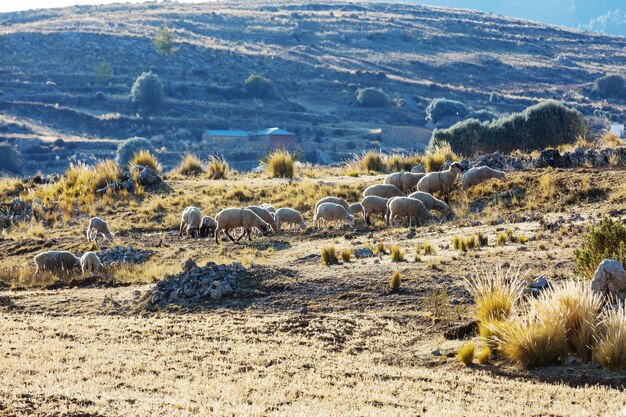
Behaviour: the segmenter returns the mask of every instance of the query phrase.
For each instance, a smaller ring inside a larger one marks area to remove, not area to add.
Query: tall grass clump
[[[188,176],[197,176],[203,172],[201,160],[196,156],[190,153],[187,153],[181,162],[177,170],[181,175]]]
[[[385,163],[382,154],[378,152],[374,151],[368,151],[359,158],[358,159],[359,165],[362,170],[369,172],[376,172],[383,173],[387,172]]]
[[[420,157],[416,155],[412,156],[399,155],[395,154],[390,156],[387,160],[386,164],[386,168],[388,172],[409,172],[416,165],[420,163]]]
[[[335,247],[331,245],[327,246],[322,247],[321,254],[321,263],[328,266],[330,265],[337,264],[338,260]]]
[[[450,146],[447,142],[442,142],[444,143],[439,144],[433,148],[426,151],[423,157],[423,161],[426,172],[441,171],[446,161],[455,161],[460,159],[458,155],[453,152]]]
[[[285,149],[280,149],[272,152],[267,155],[262,162],[263,162],[266,171],[271,177],[278,178],[293,178],[295,174],[295,160],[293,155]]]
[[[404,260],[404,255],[405,257],[404,251],[397,245],[391,245],[390,248],[390,253],[391,261],[394,262],[399,262]]]
[[[607,217],[602,220],[597,226],[593,226],[586,236],[580,248],[575,250],[574,254],[578,271],[582,276],[588,279],[592,278],[599,264],[605,259],[616,259],[624,266],[626,266],[626,229],[622,224]]]
[[[351,261],[351,250],[349,249],[343,249],[341,253],[341,257],[343,262],[348,263]]]
[[[401,272],[396,270],[392,275],[392,277],[390,281],[390,291],[395,292],[399,291],[401,284]]]
[[[230,168],[228,162],[224,158],[213,155],[209,158],[207,170],[209,178],[214,180],[225,179],[229,176]]]
[[[458,352],[457,357],[461,363],[462,363],[466,366],[468,366],[473,362],[475,354],[475,346],[474,342],[468,342],[462,346]]]
[[[130,162],[130,166],[135,166],[139,165],[151,168],[158,173],[161,173],[162,167],[157,158],[148,150],[143,149],[134,154],[134,155]]]
[[[610,309],[605,312],[599,325],[598,336],[595,337],[594,355],[594,360],[603,367],[612,371],[626,371],[626,306],[621,304],[615,309]]]
[[[523,284],[523,280],[520,274],[520,268],[515,268],[511,265],[506,271],[497,264],[490,268],[485,265],[481,268],[477,268],[474,275],[464,280],[464,285],[466,289],[473,297],[476,305],[476,318],[482,323],[487,323],[493,321],[501,321],[506,319],[510,316],[514,306],[522,295]]]

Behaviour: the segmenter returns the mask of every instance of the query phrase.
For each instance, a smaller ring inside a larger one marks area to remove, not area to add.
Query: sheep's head
[[[300,224],[300,226],[299,224],[301,230],[306,230],[307,226],[305,221],[303,219]]]
[[[354,216],[353,216],[349,214],[346,217],[346,222],[351,226],[353,226],[355,222]]]
[[[506,175],[505,173],[501,171],[497,171],[496,178],[500,180],[505,181],[507,180]]]
[[[451,170],[456,172],[459,173],[463,171],[462,166],[457,162],[453,162],[450,167]]]
[[[259,225],[259,229],[264,236],[266,236],[271,232],[271,228],[269,224],[265,222],[264,222]]]
[[[199,233],[199,228],[195,227],[192,227],[188,226],[187,229],[187,233],[192,237],[196,237]]]

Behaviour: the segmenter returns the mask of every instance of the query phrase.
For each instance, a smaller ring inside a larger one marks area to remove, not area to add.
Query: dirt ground
[[[591,365],[574,364],[524,371],[498,359],[487,365],[464,366],[454,357],[463,340],[447,340],[446,331],[472,321],[473,304],[461,281],[479,267],[507,264],[518,265],[529,280],[544,274],[551,280],[571,279],[576,273],[573,252],[581,242],[585,226],[611,213],[617,218],[623,215],[623,200],[610,193],[604,198],[538,208],[534,211],[499,208],[470,211],[452,221],[416,229],[383,227],[380,223],[368,229],[360,218],[355,227],[321,231],[291,232],[236,244],[224,241],[220,249],[210,240],[183,238],[150,225],[143,229],[118,227],[118,242],[155,251],[150,263],[139,267],[161,276],[180,270],[180,262],[191,257],[199,262],[240,262],[257,277],[253,290],[237,297],[188,305],[172,305],[162,311],[150,312],[138,308],[139,300],[153,285],[140,280],[113,287],[45,289],[26,285],[6,286],[0,293],[0,416],[24,415],[102,416],[117,415],[411,415],[434,416],[626,416],[626,377]],[[15,237],[0,240],[3,265],[27,264],[35,253],[51,248],[82,250],[78,224],[53,231],[48,238]],[[406,260],[392,263],[389,253],[322,267],[319,257],[321,246],[334,245],[337,250],[376,247],[379,243],[400,245]],[[617,188],[626,181],[624,171],[556,173],[572,183],[584,176]],[[488,246],[465,253],[452,248],[452,238],[480,232],[488,237]],[[497,233],[529,237],[526,243],[510,242],[496,246]],[[389,292],[390,276],[398,269],[402,277],[400,292]],[[415,247],[431,242],[436,253],[415,255]],[[120,227],[124,213],[113,213],[113,224]],[[348,183],[373,180],[345,178]]]

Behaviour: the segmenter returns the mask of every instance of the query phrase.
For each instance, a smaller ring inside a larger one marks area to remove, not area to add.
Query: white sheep
[[[463,191],[467,191],[470,188],[476,185],[481,184],[481,185],[485,182],[493,179],[506,180],[506,176],[504,172],[497,170],[491,168],[486,166],[476,167],[470,169],[462,175],[462,179],[461,179]]]
[[[46,271],[54,273],[64,273],[66,274],[81,266],[80,259],[73,254],[67,251],[49,251],[38,254],[33,258],[36,266],[36,274],[40,272]]]
[[[333,203],[321,203],[317,208],[313,221],[313,227],[319,228],[320,221],[329,222],[333,221],[336,227],[337,222],[344,222],[352,226],[354,225],[354,217],[348,213],[348,211],[341,205]]]
[[[276,212],[276,210],[271,204],[267,203],[263,203],[258,206],[266,210],[272,214],[274,216]]]
[[[87,241],[90,242],[92,241],[97,242],[98,235],[102,235],[108,240],[113,240],[113,235],[110,231],[107,222],[102,219],[98,217],[91,218],[87,229],[86,230]]]
[[[424,173],[400,172],[390,174],[385,178],[384,183],[394,185],[404,193],[408,193],[415,190],[419,181],[427,174]]]
[[[314,208],[313,213],[316,213],[319,206],[320,205],[326,203],[332,203],[340,205],[346,209],[347,210],[349,210],[349,204],[344,198],[340,197],[326,197],[317,201]]]
[[[243,232],[236,241],[239,241],[246,233],[251,242],[251,230],[256,227],[265,236],[270,233],[271,229],[270,225],[264,221],[252,210],[244,208],[227,208],[219,212],[216,217],[217,227],[215,231],[215,240],[218,245],[219,243],[219,237],[222,230],[230,240],[235,242],[235,239],[230,235],[229,231],[242,226],[244,230]]]
[[[390,198],[395,197],[406,196],[399,188],[394,185],[390,184],[375,184],[365,189],[363,193],[364,197],[372,196],[376,196],[384,198]]]
[[[445,196],[445,201],[448,205],[449,203],[448,193],[455,183],[458,176],[462,169],[461,164],[454,162],[447,170],[443,171],[428,173],[419,181],[417,187],[418,191],[421,191],[432,194],[438,192]]]
[[[101,262],[96,253],[92,252],[86,252],[81,256],[80,261],[82,272],[84,274],[87,272],[96,273],[102,266]]]
[[[297,210],[289,208],[279,208],[276,212],[275,216],[275,220],[278,234],[282,229],[282,224],[287,224],[290,231],[294,224],[295,225],[299,226],[301,230],[306,229],[306,224],[300,212]]]
[[[395,219],[399,217],[404,218],[408,218],[409,227],[412,227],[412,219],[415,218],[417,226],[422,226],[427,222],[435,220],[434,216],[430,213],[424,204],[419,200],[408,197],[394,197],[388,201],[387,221],[390,226],[393,226]]]
[[[266,209],[262,208],[259,206],[248,206],[247,209],[251,210],[265,222],[270,225],[271,228],[274,233],[277,233],[277,229],[275,221],[275,217]]]
[[[349,206],[348,211],[352,216],[356,217],[357,214],[361,214],[365,219],[365,213],[363,207],[361,203],[357,202],[358,203],[354,203]]]
[[[211,217],[209,216],[204,216],[201,221],[200,232],[200,236],[204,238],[211,236],[212,237],[214,236],[215,228],[216,230],[217,225],[216,221]]]
[[[179,236],[183,236],[183,229],[188,235],[192,236],[199,235],[202,218],[201,212],[198,208],[193,206],[189,206],[184,209],[181,217],[181,221],[179,231]]]
[[[386,198],[371,195],[364,198],[361,203],[364,211],[364,217],[367,225],[370,225],[370,217],[374,214],[382,214],[384,219],[386,217],[387,209],[387,203],[388,199]]]
[[[430,194],[422,191],[418,191],[407,196],[421,201],[426,207],[430,211],[434,210],[438,212],[442,215],[448,215],[452,214],[452,211],[448,205],[444,202],[436,198]]]

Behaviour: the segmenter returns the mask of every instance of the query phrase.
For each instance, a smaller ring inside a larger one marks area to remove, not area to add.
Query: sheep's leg
[[[179,236],[182,237],[183,233],[184,224],[186,223],[182,222],[181,223],[179,229]]]
[[[220,245],[219,244],[219,236],[221,231],[220,229],[216,229],[216,231],[214,233],[215,240],[216,244]]]
[[[365,216],[365,219],[366,225],[370,226],[371,225],[370,221],[370,217],[369,216]]]
[[[236,242],[236,241],[230,233],[230,230],[224,230],[224,231],[227,236],[232,242]]]
[[[247,232],[248,239],[251,243],[252,240],[251,235],[251,229],[248,229]]]

